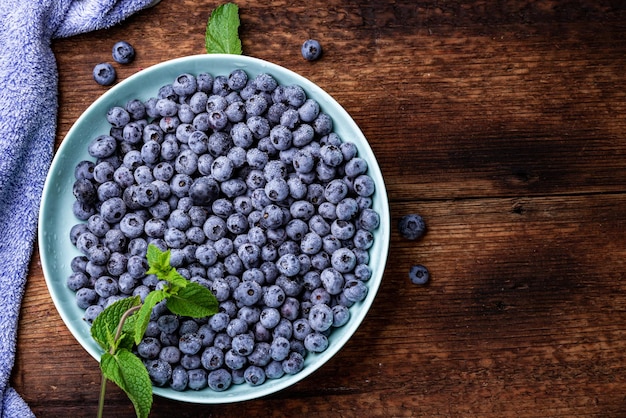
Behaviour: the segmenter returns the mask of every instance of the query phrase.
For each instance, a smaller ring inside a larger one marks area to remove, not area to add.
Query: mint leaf
[[[200,318],[215,314],[218,310],[218,302],[214,294],[207,288],[195,282],[189,282],[186,287],[182,288],[175,294],[170,295],[167,300],[167,307],[171,312],[182,316],[186,316]]]
[[[147,295],[140,309],[136,314],[136,320],[134,336],[134,340],[136,344],[140,343],[150,320],[150,316],[155,305],[170,295],[164,290],[154,290]]]
[[[147,275],[154,274],[160,278],[169,275],[173,268],[170,264],[170,257],[171,253],[170,250],[163,252],[158,247],[153,244],[149,244],[147,251],[147,259],[149,267],[146,273]]]
[[[218,6],[211,14],[207,24],[205,41],[207,53],[242,54],[242,47],[238,32],[240,24],[239,13],[239,9],[237,5],[233,3],[228,3]]]
[[[147,251],[147,259],[149,268],[145,274],[155,274],[159,279],[164,280],[175,286],[184,287],[189,282],[170,265],[171,250],[163,251],[153,244],[149,244]]]
[[[103,376],[112,381],[125,392],[133,404],[138,418],[147,418],[149,414],[153,402],[152,391],[152,384],[146,368],[139,358],[127,349],[121,349],[114,355],[108,353],[104,353],[101,359],[100,366]]]
[[[94,320],[91,327],[91,334],[94,339],[104,351],[116,350],[118,346],[119,342],[115,337],[121,320],[125,313],[130,309],[140,304],[140,298],[137,296],[122,299],[115,302],[103,310]],[[123,331],[128,330],[128,328],[123,328]]]

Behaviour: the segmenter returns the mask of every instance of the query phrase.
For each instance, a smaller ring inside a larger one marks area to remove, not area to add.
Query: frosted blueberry
[[[266,365],[264,369],[266,376],[267,379],[276,379],[280,378],[285,375],[280,361],[272,360],[271,362]]]
[[[417,264],[411,267],[409,271],[409,278],[413,284],[420,285],[424,285],[429,281],[430,275],[428,270],[425,266]]]
[[[345,281],[343,275],[335,269],[331,267],[327,267],[321,271],[320,276],[321,281],[323,286],[326,291],[332,295],[336,295],[340,293],[343,289]]]
[[[318,59],[321,56],[322,50],[321,44],[317,40],[313,39],[307,39],[303,44],[301,48],[301,53],[304,59],[311,61]]]
[[[318,332],[314,332],[306,335],[304,339],[304,345],[307,350],[311,352],[317,353],[322,352],[328,347],[329,343],[328,338],[323,334]]]
[[[217,369],[209,372],[207,380],[209,387],[213,390],[219,392],[223,391],[227,389],[231,386],[232,382],[232,375],[227,370],[223,369]]]
[[[183,391],[187,388],[188,382],[188,377],[187,370],[183,366],[179,365],[174,367],[169,383],[169,385],[173,390],[178,391]]]
[[[116,150],[117,144],[116,140],[112,136],[108,135],[99,135],[91,141],[88,145],[88,152],[92,157],[99,158],[103,158],[111,156]]]
[[[354,279],[346,282],[344,287],[343,294],[347,300],[353,302],[357,302],[362,301],[366,297],[368,292],[368,288],[362,281]]]
[[[106,86],[112,85],[115,81],[117,76],[116,72],[113,66],[109,63],[99,63],[94,67],[93,72],[93,77],[96,82],[101,85]]]
[[[191,369],[187,371],[188,377],[188,388],[195,390],[200,390],[206,388],[208,384],[208,376],[206,370],[199,368],[194,368],[196,369]]]
[[[266,378],[263,368],[256,366],[252,365],[247,367],[244,373],[244,378],[246,382],[252,386],[258,386],[265,382]]]
[[[157,338],[153,337],[144,337],[137,346],[137,352],[139,356],[145,359],[149,360],[158,358],[159,353],[161,349],[161,343]]]
[[[117,62],[121,64],[129,64],[134,60],[135,56],[135,51],[133,47],[129,43],[125,41],[119,41],[114,44],[112,51],[112,58]]]
[[[177,76],[174,80],[172,84],[172,88],[177,95],[182,96],[189,96],[195,93],[197,89],[197,81],[194,75],[186,73],[184,73]]]
[[[426,225],[424,219],[420,215],[416,214],[409,214],[402,217],[398,223],[398,228],[401,235],[405,238],[411,240],[416,240],[420,238],[425,234],[426,230]]]
[[[282,364],[283,370],[286,374],[290,374],[291,375],[296,374],[301,371],[304,367],[304,357],[299,352],[292,351],[289,355],[287,359],[283,360]]]

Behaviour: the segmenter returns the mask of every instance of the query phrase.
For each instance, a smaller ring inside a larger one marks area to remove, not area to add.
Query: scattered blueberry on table
[[[135,56],[135,51],[133,47],[128,42],[124,41],[120,41],[115,43],[112,49],[112,56],[115,61],[121,64],[129,64],[134,60]]]
[[[322,54],[322,49],[321,45],[318,40],[312,39],[308,39],[302,44],[301,51],[302,55],[306,60],[311,61],[317,60]]]
[[[409,277],[412,283],[418,285],[422,285],[426,284],[429,280],[430,276],[429,270],[424,266],[419,264],[411,267],[409,273]]]
[[[117,76],[116,71],[113,66],[109,63],[99,63],[94,67],[93,72],[93,77],[96,82],[101,85],[105,86],[109,86],[115,82]]]
[[[422,237],[425,233],[426,229],[426,225],[423,218],[418,214],[408,214],[401,218],[398,224],[398,228],[401,235],[405,238],[411,240],[416,240]]]

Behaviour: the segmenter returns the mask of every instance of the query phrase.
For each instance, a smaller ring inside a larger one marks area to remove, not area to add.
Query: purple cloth
[[[0,4],[0,413],[2,418],[35,416],[16,391],[9,387],[9,378],[14,364],[18,321],[28,268],[36,235],[39,207],[43,186],[52,158],[56,128],[58,76],[55,58],[51,48],[51,40],[109,27],[120,22],[132,14],[158,2],[154,0],[3,0]]]

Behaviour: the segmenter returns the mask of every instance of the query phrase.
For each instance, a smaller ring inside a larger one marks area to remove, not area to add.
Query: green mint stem
[[[117,342],[121,337],[122,332],[124,324],[128,317],[140,309],[142,305],[138,305],[132,307],[126,311],[124,313],[120,319],[116,330],[115,341]],[[107,379],[103,372],[101,378],[101,382],[98,411],[97,414],[97,418],[103,418],[104,406],[106,394],[106,389]],[[110,354],[115,354],[115,347],[111,347],[109,351]]]
[[[107,379],[104,374],[105,373],[102,373],[101,378],[101,385],[100,390],[99,403],[97,415],[97,418],[103,418],[104,406],[106,393],[106,389]]]
[[[130,308],[125,312],[121,318],[117,328],[115,337],[115,341],[117,341],[121,338],[121,334],[123,329],[123,326],[127,318],[141,308],[141,303],[140,305],[134,306]],[[113,347],[112,347],[110,351],[110,354],[115,354],[115,351]]]

